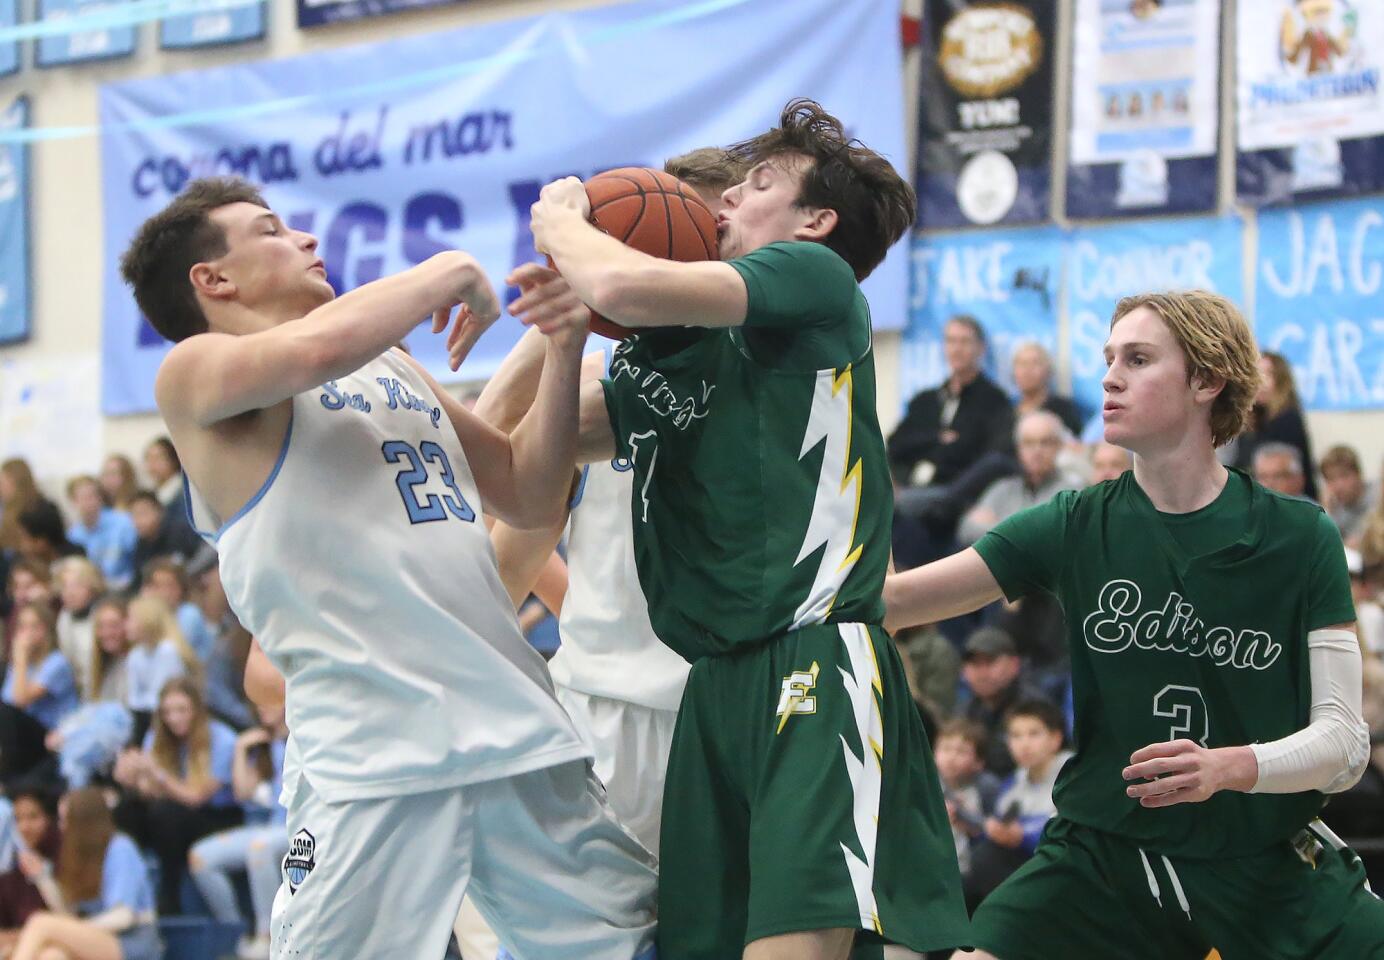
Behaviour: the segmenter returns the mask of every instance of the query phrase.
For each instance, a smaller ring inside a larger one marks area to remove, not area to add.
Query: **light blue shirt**
[[[50,731],[69,713],[79,705],[79,697],[75,681],[69,664],[61,652],[54,650],[40,664],[30,666],[29,681],[44,688],[45,693],[27,707],[22,709]],[[0,695],[4,702],[15,706],[14,695],[15,672],[12,667],[7,673]]]
[[[201,662],[205,664],[212,653],[215,637],[202,612],[196,605],[190,602],[185,602],[177,609],[176,618],[179,626],[188,644]]]
[[[211,718],[209,726],[210,775],[223,785],[209,800],[207,806],[215,808],[233,807],[237,805],[232,782],[235,746],[237,735],[228,725]],[[151,754],[154,740],[154,732],[152,728],[146,733],[143,743],[143,751]],[[180,776],[187,777],[186,747],[180,753]]]
[[[149,712],[157,710],[159,692],[168,680],[186,673],[183,662],[172,640],[166,639],[151,648],[143,645],[133,646],[126,657],[127,705],[131,710]]]
[[[111,589],[124,589],[132,582],[135,574],[134,555],[137,542],[137,533],[132,520],[125,512],[103,507],[94,527],[87,527],[81,523],[74,524],[68,532],[68,539],[83,549],[91,561],[100,569]]]
[[[116,833],[111,838],[107,848],[103,864],[100,904],[102,912],[122,906],[130,908],[136,915],[151,913],[156,907],[146,865],[135,843],[124,834]]]

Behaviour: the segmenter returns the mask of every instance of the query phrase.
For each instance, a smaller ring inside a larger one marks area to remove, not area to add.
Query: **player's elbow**
[[[1335,738],[1338,745],[1340,768],[1340,772],[1327,786],[1323,792],[1331,794],[1343,792],[1349,789],[1359,782],[1369,763],[1371,751],[1370,734],[1367,725],[1359,718],[1352,718],[1342,722]]]

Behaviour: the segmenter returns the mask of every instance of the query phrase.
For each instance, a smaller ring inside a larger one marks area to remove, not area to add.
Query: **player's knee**
[[[195,873],[203,872],[206,868],[206,861],[198,851],[194,849],[188,853],[188,864],[189,870]]]

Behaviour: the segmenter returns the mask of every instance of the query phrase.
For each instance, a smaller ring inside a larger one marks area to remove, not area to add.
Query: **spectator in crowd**
[[[130,646],[125,663],[127,692],[126,704],[135,716],[135,739],[142,738],[148,727],[158,703],[159,693],[170,680],[186,675],[199,676],[198,664],[166,603],[157,597],[140,596],[130,601],[127,611],[126,630]]]
[[[189,853],[190,872],[214,918],[225,923],[243,922],[229,872],[242,871],[248,876],[253,910],[253,936],[243,942],[237,956],[243,960],[262,960],[269,957],[269,923],[273,901],[280,884],[280,863],[288,850],[287,812],[279,802],[287,734],[282,705],[260,710],[259,724],[246,730],[236,739],[232,773],[235,796],[247,810],[247,825],[212,835],[198,842]]]
[[[203,545],[201,539],[186,525],[170,528],[165,523],[166,510],[156,496],[148,491],[138,491],[131,500],[130,515],[136,529],[137,541],[133,556],[133,565],[136,572],[136,588],[141,587],[142,570],[150,561],[161,558],[170,558],[185,564],[196,555]]]
[[[1021,510],[1039,503],[1044,503],[1061,490],[1078,490],[1084,485],[1079,478],[1058,470],[1058,457],[1063,445],[1071,437],[1061,419],[1055,413],[1045,410],[1037,410],[1021,415],[1014,432],[1021,471],[1019,475],[995,480],[987,489],[979,501],[963,518],[958,529],[958,540],[964,545],[971,545],[998,523]]]
[[[1288,444],[1276,442],[1261,443],[1256,447],[1252,462],[1254,479],[1268,489],[1292,497],[1305,497],[1306,479],[1303,472],[1300,452]]]
[[[911,695],[922,713],[926,727],[932,728],[955,713],[961,666],[961,661],[958,646],[944,636],[935,624],[900,630],[894,637],[903,663]]]
[[[956,847],[959,865],[964,879],[970,872],[970,851],[972,842],[984,835],[984,822],[993,813],[1001,782],[995,775],[985,770],[982,760],[985,744],[985,731],[975,722],[955,717],[941,726],[935,738],[934,755]]]
[[[90,664],[87,671],[88,687],[84,694],[85,699],[94,702],[114,702],[126,704],[128,695],[127,660],[131,645],[127,628],[128,603],[119,595],[107,595],[97,602],[92,615],[94,640]]]
[[[137,537],[133,522],[127,514],[111,507],[97,479],[86,474],[69,480],[67,494],[78,519],[68,530],[68,539],[83,549],[89,559],[96,564],[112,589],[123,590],[130,586],[134,578],[133,560]]]
[[[79,692],[87,689],[93,644],[94,624],[92,618],[93,607],[107,587],[102,574],[89,559],[74,556],[61,561],[56,570],[61,606],[57,621],[58,647],[71,667]]]
[[[10,728],[11,732],[0,738],[0,760],[4,765],[7,782],[13,783],[16,777],[32,772],[48,755],[43,741],[47,733],[78,705],[79,699],[71,668],[57,646],[56,620],[46,605],[30,604],[20,608],[10,652],[9,668],[0,691],[4,720],[0,727]]]
[[[8,956],[16,944],[20,931],[30,916],[48,908],[35,881],[51,872],[59,854],[60,838],[54,805],[49,793],[36,789],[24,789],[13,792],[12,807],[19,848],[13,868],[0,875],[0,955]]]
[[[1269,443],[1285,444],[1297,450],[1299,472],[1304,484],[1303,494],[1315,500],[1318,495],[1314,474],[1314,461],[1304,416],[1290,365],[1281,354],[1263,351],[1259,360],[1261,379],[1253,410],[1251,429],[1236,440],[1232,455],[1232,464],[1242,469],[1251,469],[1256,449],[1261,445]]]
[[[1128,450],[1102,440],[1091,445],[1090,456],[1091,471],[1090,484],[1094,485],[1105,481],[1117,479],[1126,471],[1132,468],[1132,458]]]
[[[189,518],[181,462],[174,446],[168,436],[159,436],[149,443],[144,450],[143,459],[145,471],[153,486],[155,494],[164,509],[163,530],[170,538],[181,539],[191,532],[191,523]]]
[[[21,458],[10,458],[0,463],[0,553],[16,552],[20,544],[19,516],[29,507],[45,499],[39,491],[28,462]]]
[[[1025,414],[1040,411],[1049,411],[1057,416],[1070,436],[1080,435],[1083,426],[1080,414],[1073,399],[1052,393],[1053,367],[1051,357],[1046,348],[1036,341],[1028,341],[1019,345],[1012,354],[1012,370],[1014,382],[1019,395],[1015,408],[1015,414],[1021,417]]]
[[[915,396],[888,442],[888,455],[899,490],[895,545],[897,565],[904,567],[940,556],[950,542],[958,517],[994,479],[1015,472],[1012,444],[1013,409],[1006,393],[981,371],[985,350],[984,331],[974,318],[958,314],[945,325],[943,348],[950,374],[942,384]]]
[[[1004,778],[1013,772],[1014,762],[1004,738],[1004,717],[1010,708],[1021,701],[1044,698],[1022,678],[1022,666],[1014,640],[1004,630],[994,627],[980,627],[967,638],[963,650],[962,676],[971,695],[960,715],[978,724],[985,732],[984,768]]]
[[[1379,501],[1379,493],[1375,485],[1365,480],[1358,455],[1353,448],[1345,445],[1336,445],[1327,450],[1320,463],[1320,472],[1323,480],[1322,505],[1338,528],[1344,541],[1350,546],[1357,545],[1367,524],[1371,508]]]
[[[84,555],[82,550],[67,538],[64,522],[59,508],[49,500],[42,499],[23,509],[19,515],[19,542],[18,553],[20,557],[51,565],[67,556]]]
[[[238,730],[247,728],[255,722],[254,712],[246,696],[243,680],[251,639],[231,610],[222,585],[216,555],[198,555],[200,568],[188,571],[197,581],[200,608],[215,635],[211,651],[204,662],[208,705],[212,714]]]
[[[57,610],[58,600],[53,591],[51,565],[20,559],[9,568],[7,594],[11,602],[11,608],[5,620],[3,633],[7,644],[11,644],[16,630],[16,621],[19,608],[29,604],[42,605],[53,611]]]
[[[180,913],[180,884],[186,875],[188,852],[195,842],[213,833],[241,825],[243,812],[236,800],[232,785],[236,735],[229,727],[209,717],[199,688],[184,676],[167,681],[160,694],[158,709],[141,751],[126,751],[115,766],[115,780],[144,801],[147,844],[157,855],[160,866],[158,901],[161,914]]]
[[[49,910],[32,915],[24,926],[11,960],[50,960],[60,957],[70,960],[160,960],[162,953],[148,873],[138,849],[128,836],[117,832],[103,792],[95,787],[71,792],[60,804],[61,847],[55,877],[44,876],[38,883]]]
[[[1016,768],[1012,776],[1003,784],[995,805],[995,814],[985,820],[984,828],[989,844],[977,850],[967,891],[968,900],[978,903],[1033,854],[1047,822],[1057,813],[1052,794],[1058,772],[1072,753],[1063,749],[1065,731],[1063,716],[1056,706],[1042,698],[1018,702],[1006,713],[1005,724],[1007,745]]]
[[[99,477],[100,485],[106,501],[115,509],[119,511],[128,512],[130,503],[139,488],[134,467],[130,459],[122,454],[110,454],[104,460]]]
[[[215,638],[200,608],[189,599],[189,582],[184,564],[167,557],[153,559],[143,567],[141,593],[158,597],[173,610],[183,637],[199,661],[205,663],[211,653]]]
[[[1347,567],[1351,579],[1352,597],[1357,613],[1356,627],[1362,647],[1368,654],[1375,656],[1384,655],[1384,610],[1381,606],[1377,583],[1384,571],[1383,558],[1372,557],[1369,563],[1360,551],[1346,547]]]

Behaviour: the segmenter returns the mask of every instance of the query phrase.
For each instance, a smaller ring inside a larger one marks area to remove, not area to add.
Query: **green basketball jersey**
[[[812,623],[883,621],[882,587],[890,546],[892,492],[876,409],[876,388],[868,307],[850,268],[836,253],[817,243],[775,243],[731,262],[746,281],[748,314],[741,328],[653,331],[627,340],[615,353],[604,387],[620,458],[634,469],[633,521],[636,562],[654,627],[660,639],[689,660],[730,651]]]
[[[1316,504],[1272,493],[1239,472],[1231,472],[1225,489],[1212,504],[1189,515],[1160,515],[1128,471],[1120,478],[1076,492],[1065,492],[1000,524],[975,546],[1009,599],[1042,589],[1056,595],[1066,614],[1071,652],[1076,754],[1060,774],[1053,796],[1060,814],[1074,822],[1113,832],[1157,852],[1194,858],[1248,855],[1296,834],[1319,812],[1322,794],[1250,794],[1222,791],[1203,803],[1148,810],[1126,795],[1122,772],[1133,752],[1152,743],[1187,737],[1211,748],[1271,741],[1303,729],[1309,722],[1310,694],[1307,632],[1355,619],[1343,548],[1334,524]]]

